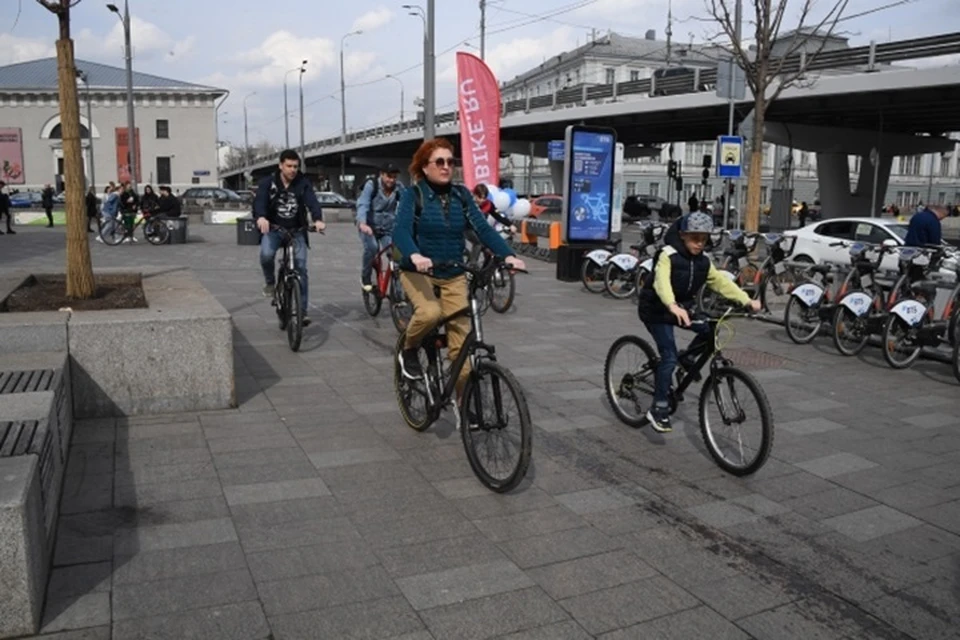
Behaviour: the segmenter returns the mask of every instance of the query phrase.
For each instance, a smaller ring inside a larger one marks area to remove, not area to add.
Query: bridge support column
[[[892,155],[880,156],[876,170],[870,160],[869,155],[861,155],[860,170],[855,190],[851,191],[848,157],[847,153],[827,152],[817,152],[817,166],[821,205],[824,217],[861,216],[877,217],[885,199],[892,165]],[[875,210],[871,210],[871,205],[874,201],[874,175],[876,171],[876,191]]]

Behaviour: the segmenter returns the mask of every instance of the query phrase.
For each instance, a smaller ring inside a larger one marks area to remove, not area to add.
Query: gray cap
[[[693,212],[685,216],[685,220],[681,223],[680,233],[711,233],[714,228],[712,216],[703,212]]]

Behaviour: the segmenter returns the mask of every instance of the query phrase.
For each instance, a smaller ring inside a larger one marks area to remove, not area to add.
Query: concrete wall
[[[213,98],[209,96],[181,96],[149,94],[135,97],[135,123],[140,132],[142,184],[157,184],[157,157],[171,157],[171,180],[173,188],[190,188],[194,171],[209,171],[209,175],[200,178],[200,185],[215,186],[217,171],[216,130]],[[0,125],[7,127],[19,127],[22,131],[26,185],[9,185],[22,191],[40,189],[46,183],[54,184],[60,140],[41,138],[45,126],[49,129],[60,113],[55,94],[33,94],[18,96],[0,93]],[[91,90],[96,180],[101,187],[111,180],[118,181],[115,128],[127,128],[125,94]],[[157,139],[156,134],[156,119],[169,120],[169,139]],[[81,88],[79,94],[82,125],[86,126],[86,93]],[[84,162],[87,169],[88,154],[84,140]]]

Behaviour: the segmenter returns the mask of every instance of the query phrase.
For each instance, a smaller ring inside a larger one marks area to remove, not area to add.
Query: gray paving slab
[[[201,608],[240,603],[256,599],[257,593],[248,571],[245,568],[221,573],[205,574],[159,580],[143,583],[133,583],[118,585],[112,590],[112,614],[115,621],[164,615]]]
[[[926,362],[904,372],[873,365],[874,350],[858,361],[787,342],[779,326],[738,321],[733,353],[768,391],[778,431],[770,461],[752,478],[735,478],[720,471],[703,451],[691,407],[681,408],[674,435],[663,439],[620,425],[600,398],[605,347],[626,331],[646,336],[630,304],[594,295],[554,279],[554,266],[530,260],[531,275],[518,280],[517,308],[511,315],[486,317],[485,332],[524,387],[535,426],[533,462],[526,482],[509,495],[492,495],[472,475],[459,438],[446,418],[423,434],[408,429],[397,415],[390,363],[397,334],[388,320],[367,317],[356,291],[357,242],[350,225],[332,225],[323,243],[310,252],[315,319],[300,353],[291,353],[260,290],[254,249],[237,246],[232,229],[202,228],[204,242],[163,248],[148,255],[139,247],[93,247],[95,265],[127,267],[142,254],[148,264],[190,266],[234,315],[238,409],[84,422],[74,432],[54,563],[49,629],[91,625],[62,633],[119,638],[236,638],[397,637],[413,640],[499,636],[512,638],[653,637],[834,637],[851,638],[949,637],[955,557],[960,550],[960,434],[954,434],[960,396],[931,382],[940,364]],[[0,253],[0,267],[62,269],[64,237],[26,228],[15,252]],[[274,584],[268,620],[264,594],[215,586],[197,600],[191,583],[246,572],[243,589]],[[164,613],[139,609],[125,593],[144,593],[155,582]],[[487,596],[483,590],[501,574],[489,567],[511,568],[496,586],[538,584]],[[461,580],[480,566],[490,572],[489,580]],[[422,609],[417,612],[394,582],[399,580]],[[767,356],[780,359],[767,369],[749,363]],[[659,574],[631,581],[638,566]],[[446,602],[464,588],[463,602]],[[219,597],[249,600],[220,605]]]
[[[522,589],[534,586],[534,580],[511,562],[506,560],[498,560],[492,562],[476,564],[429,573],[414,575],[397,579],[396,584],[415,610],[423,610]]]

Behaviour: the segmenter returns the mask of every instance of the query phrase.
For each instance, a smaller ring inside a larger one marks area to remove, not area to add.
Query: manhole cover
[[[785,359],[777,355],[749,348],[732,348],[724,350],[724,355],[729,358],[736,364],[748,369],[771,369],[782,368],[785,363]]]

